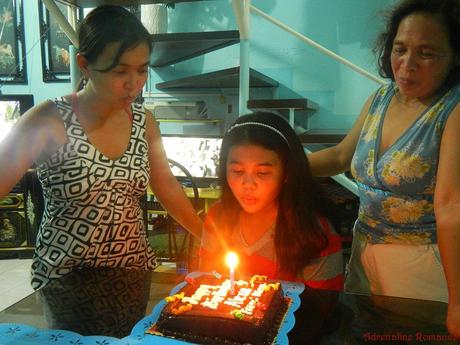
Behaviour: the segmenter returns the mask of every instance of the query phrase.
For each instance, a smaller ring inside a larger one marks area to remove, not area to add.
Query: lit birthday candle
[[[234,276],[235,268],[238,264],[238,258],[237,254],[233,252],[229,252],[226,256],[226,264],[229,268],[230,272],[230,292],[233,296],[234,292]]]

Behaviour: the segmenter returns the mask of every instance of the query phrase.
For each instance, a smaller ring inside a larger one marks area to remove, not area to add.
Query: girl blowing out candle
[[[309,286],[322,289],[341,290],[343,281],[341,244],[340,238],[334,231],[326,216],[325,200],[321,196],[320,189],[311,176],[308,163],[301,144],[295,132],[283,118],[271,113],[256,113],[241,117],[230,127],[225,136],[221,147],[219,176],[222,187],[222,198],[210,209],[205,221],[200,251],[200,270],[207,271],[216,270],[222,272],[226,271],[222,258],[224,253],[231,249],[239,255],[238,274],[245,276],[260,274],[273,278],[303,282]]]

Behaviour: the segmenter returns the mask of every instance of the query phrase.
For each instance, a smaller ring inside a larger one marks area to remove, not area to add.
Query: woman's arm
[[[350,164],[355,151],[356,146],[371,103],[374,96],[371,96],[366,102],[361,111],[360,115],[351,129],[340,143],[332,147],[315,152],[308,155],[309,164],[313,175],[316,176],[332,176],[346,171],[350,169]]]
[[[63,141],[62,134],[63,124],[57,115],[57,108],[53,102],[48,101],[32,108],[20,117],[17,123],[0,144],[0,197],[9,193],[31,166],[42,157],[44,153],[52,147],[57,147],[57,142]]]
[[[175,220],[183,226],[193,235],[199,239],[201,235],[202,223],[190,201],[187,197],[182,187],[172,173],[162,144],[161,135],[158,126],[151,113],[146,110],[146,131],[149,148],[150,180],[150,185],[155,195],[166,210]]]
[[[460,337],[460,134],[460,105],[458,105],[450,116],[443,133],[440,151],[440,156],[436,181],[434,204],[437,228],[438,242],[444,270],[446,276],[448,289],[448,299],[449,305],[447,319],[447,327],[450,333],[456,337]]]
[[[223,231],[225,225],[218,221],[218,214],[221,214],[222,210],[222,206],[221,201],[217,201],[212,205],[207,214],[203,226],[203,230],[199,252],[199,271],[206,272],[216,271],[221,273],[225,271],[224,256],[227,251],[226,246],[226,242],[223,235]]]

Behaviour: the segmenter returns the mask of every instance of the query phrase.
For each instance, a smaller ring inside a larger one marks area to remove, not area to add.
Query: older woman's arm
[[[356,121],[351,129],[340,143],[332,147],[308,154],[308,159],[313,176],[332,176],[349,170],[350,166],[360,134],[366,118],[371,103],[374,97],[372,94],[364,105]]]
[[[460,134],[460,106],[457,106],[447,122],[442,138],[435,193],[435,200],[434,204],[436,217],[438,241],[443,265],[447,281],[448,291],[448,304],[447,327],[450,333],[456,337],[460,337]]]

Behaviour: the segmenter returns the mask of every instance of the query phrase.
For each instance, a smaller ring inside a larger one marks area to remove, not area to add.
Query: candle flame
[[[225,261],[227,266],[231,269],[234,269],[238,264],[239,259],[238,258],[237,254],[233,252],[229,252],[226,256],[226,257]]]

